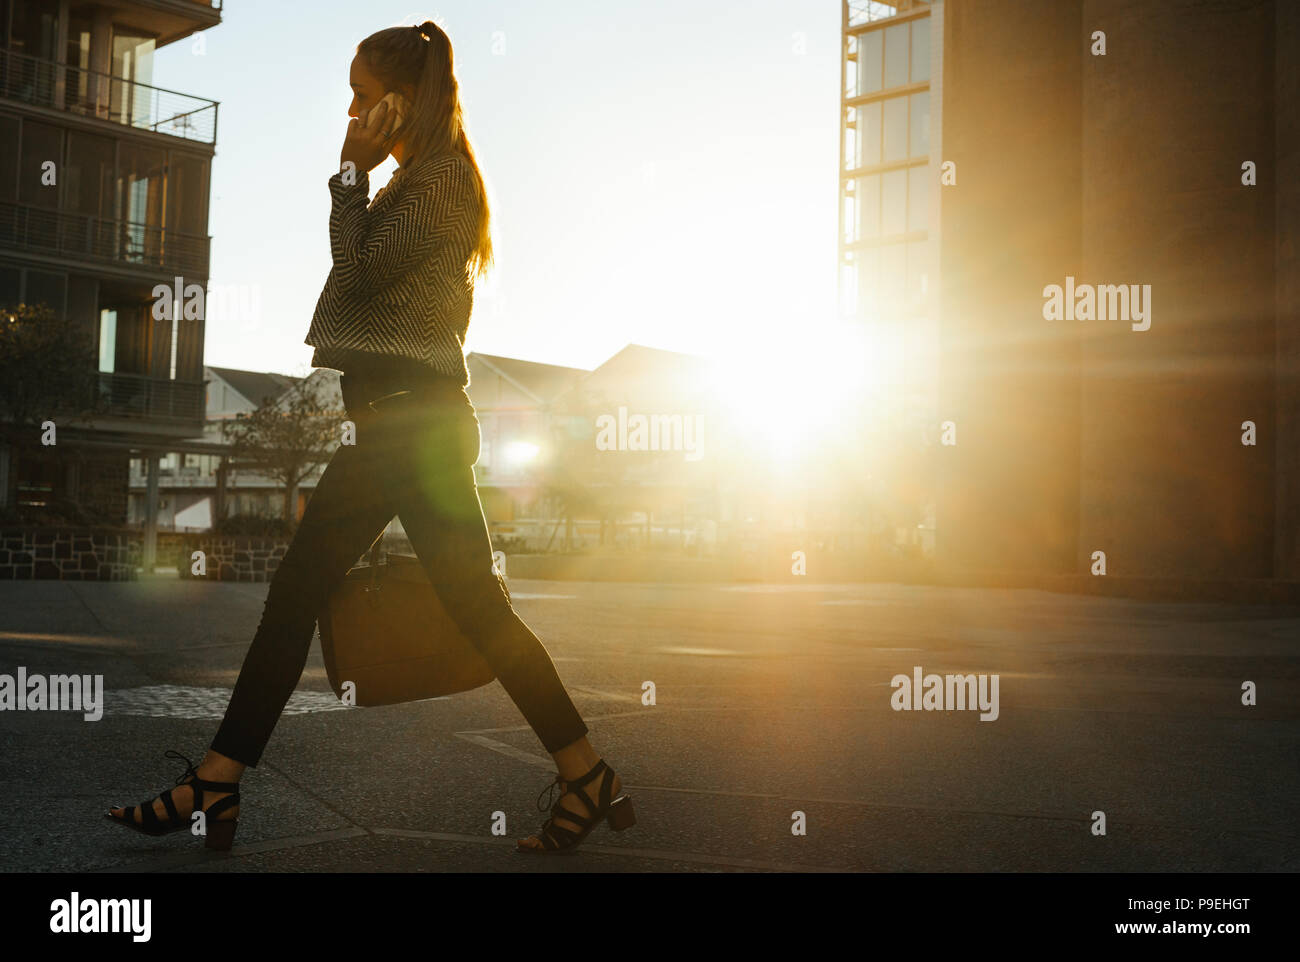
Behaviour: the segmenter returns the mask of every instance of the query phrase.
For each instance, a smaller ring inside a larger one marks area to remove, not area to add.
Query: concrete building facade
[[[988,571],[1089,574],[1104,552],[1107,575],[1183,579],[1300,579],[1300,267],[1296,255],[1300,218],[1300,6],[1285,0],[1159,0],[1137,4],[1119,0],[951,0],[925,5],[941,38],[941,78],[939,152],[930,165],[939,197],[935,206],[938,421],[954,425],[956,443],[943,447],[937,503],[937,558],[950,566]]]

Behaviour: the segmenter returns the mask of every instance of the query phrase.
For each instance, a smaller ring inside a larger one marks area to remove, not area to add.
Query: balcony
[[[209,145],[215,144],[218,102],[6,50],[0,50],[0,97],[40,107],[54,109]]]
[[[108,416],[149,418],[182,421],[202,421],[205,413],[206,382],[182,382],[121,373],[100,373],[99,378],[100,405],[97,413]]]
[[[888,19],[913,10],[929,8],[930,0],[890,0],[886,3],[879,0],[845,0],[848,27],[855,27],[867,23]]]
[[[206,277],[208,273],[210,242],[209,236],[187,234],[170,229],[0,200],[0,247],[52,254],[81,260],[90,259],[124,265],[139,265],[186,276]]]

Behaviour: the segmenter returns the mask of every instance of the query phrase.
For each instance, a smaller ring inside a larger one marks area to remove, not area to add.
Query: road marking
[[[515,759],[529,764],[546,768],[551,768],[555,765],[552,759],[523,751],[506,744],[476,733],[456,732],[455,736],[464,740]]]
[[[69,645],[82,647],[89,653],[113,654],[130,652],[135,646],[133,642],[111,636],[76,634],[61,634],[0,631],[0,642],[35,647],[48,643],[58,644],[62,648]]]
[[[212,852],[202,848],[195,852],[178,853],[145,862],[115,866],[92,870],[90,874],[118,873],[157,872],[221,859],[301,847],[329,842],[345,840],[370,834],[367,830],[360,828],[349,828],[313,834],[233,846],[228,854]]]
[[[808,797],[765,793],[756,793],[646,785],[624,785],[624,791],[650,791],[724,797],[751,798],[755,799],[806,803],[828,804],[902,811],[921,811],[938,813],[1056,821],[1073,823],[1089,821],[1086,817],[1075,815],[1017,812],[877,802],[856,799]],[[1143,824],[1129,819],[1126,824],[1132,825]],[[1159,823],[1144,823],[1152,826]]]
[[[459,735],[497,733],[524,731],[532,731],[531,725],[525,724],[462,731],[453,734]],[[646,714],[649,708],[633,711],[619,712],[598,716],[591,716],[586,718],[586,722],[599,721],[604,719]],[[671,709],[677,711],[739,710],[744,711],[764,710],[756,708],[741,708],[739,709]],[[661,711],[665,709],[655,709]]]
[[[819,602],[819,604],[825,606],[874,606],[891,607],[900,605],[901,602],[894,600],[848,599],[836,599]]]
[[[634,711],[615,712],[597,716],[589,716],[584,720],[591,722],[633,716],[648,716],[652,714],[710,712],[768,712],[768,708],[759,706],[673,707],[657,706],[653,707],[648,706]],[[878,713],[883,709],[879,705],[820,705],[787,709],[791,711],[810,711],[815,712],[838,711]],[[457,735],[484,734],[533,731],[527,723],[517,725],[485,728],[453,733]],[[889,682],[864,683],[858,687],[891,687]],[[478,743],[486,747],[500,743],[488,739]]]
[[[823,584],[814,583],[805,585],[762,584],[734,586],[725,586],[717,589],[724,592],[753,593],[786,593],[793,592],[804,593],[856,591],[862,590],[862,584],[835,584],[831,583]]]
[[[611,701],[640,703],[640,696],[622,693],[613,693],[583,686],[569,685],[570,690],[582,692]]]
[[[743,655],[747,653],[734,650],[711,648],[679,647],[662,647],[651,650],[656,653],[691,655],[696,656],[732,656]]]
[[[354,828],[234,846],[228,853],[215,853],[202,849],[192,852],[178,853],[142,862],[90,870],[87,874],[163,872],[209,862],[371,836],[414,840],[477,844],[501,848],[517,846],[514,839],[394,828],[377,828],[369,830]],[[690,852],[602,845],[583,843],[576,855],[584,853],[782,872],[841,873],[862,870],[728,857]],[[519,858],[532,857],[530,853],[520,853]]]
[[[837,873],[863,870],[844,869],[793,863],[786,863],[736,858],[667,850],[604,846],[583,842],[577,854],[588,853],[737,867],[789,872]],[[508,845],[515,848],[515,840],[403,829],[374,829],[373,834],[413,839],[471,843],[502,847]],[[531,853],[521,853],[521,857],[532,857]]]
[[[636,784],[625,784],[624,791],[654,791],[716,797],[728,797],[824,804],[906,811],[924,811],[941,813],[1014,818],[1028,818],[1052,821],[1075,822],[1087,820],[1075,815],[1004,812],[987,810],[875,802],[857,799],[808,797],[767,793],[758,793]],[[527,752],[485,736],[482,732],[498,732],[532,730],[527,724],[508,728],[486,729],[469,732],[456,732],[456,736],[472,743],[534,766],[550,769],[555,765],[550,758]],[[624,712],[587,719],[594,722],[606,718],[646,714],[642,712]],[[678,709],[678,711],[706,711],[715,709]]]
[[[176,853],[142,862],[88,870],[86,874],[161,872],[221,860],[353,839],[369,835],[417,840],[469,843],[499,847],[514,846],[514,839],[392,828],[365,829],[357,827],[238,845],[225,854],[204,850]],[[577,854],[586,853],[784,872],[857,873],[868,871],[860,868],[840,868],[727,857],[706,854],[583,843]],[[856,800],[799,798],[800,803],[814,802],[907,811],[911,810],[1070,822],[1087,821],[1082,817],[978,811],[866,802]],[[791,797],[755,793],[721,792],[642,785],[628,786],[627,790],[675,792],[748,798],[779,799]],[[1227,830],[1222,835],[1251,837],[1277,841],[1293,841],[1291,836],[1245,830]],[[1142,820],[1127,824],[1138,826],[1169,829],[1186,828]]]

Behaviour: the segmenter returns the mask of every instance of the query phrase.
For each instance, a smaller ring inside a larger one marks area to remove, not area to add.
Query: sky
[[[592,369],[630,342],[706,356],[762,352],[776,368],[792,344],[835,318],[840,8],[838,0],[450,0],[418,6],[411,0],[318,0],[225,0],[222,25],[157,51],[153,84],[221,102],[211,193],[211,287],[224,295],[211,300],[204,357],[210,365],[305,375],[312,350],[302,342],[330,266],[327,179],[336,171],[350,103],[348,68],[359,40],[383,27],[435,20],[451,38],[468,131],[486,179],[493,213],[496,266],[477,289],[466,350]],[[371,173],[372,196],[397,166],[391,157]]]

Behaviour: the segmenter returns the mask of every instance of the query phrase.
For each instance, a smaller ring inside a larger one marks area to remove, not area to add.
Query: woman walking
[[[472,306],[474,284],[492,261],[488,206],[481,174],[464,130],[450,40],[428,20],[419,26],[383,29],[361,42],[351,66],[351,117],[337,173],[329,179],[332,266],[305,342],[316,348],[312,366],[339,369],[345,407],[356,428],[356,444],[339,446],[314,492],[291,544],[269,587],[265,610],[235,686],[224,720],[200,765],[189,764],[174,788],[139,806],[111,809],[107,818],[154,836],[188,828],[193,811],[205,811],[207,846],[229,850],[239,814],[238,782],[246,766],[255,766],[304,668],[318,616],[334,588],[396,514],[442,602],[467,639],[477,647],[556,763],[560,797],[538,834],[517,842],[520,851],[549,853],[573,850],[602,819],[618,830],[635,823],[629,799],[619,795],[620,781],[585,738],[588,730],[567,693],[544,646],[515,612],[492,564],[491,546],[472,471],[480,446],[479,424],[468,395],[463,344]],[[368,174],[391,153],[401,166],[370,204]]]

